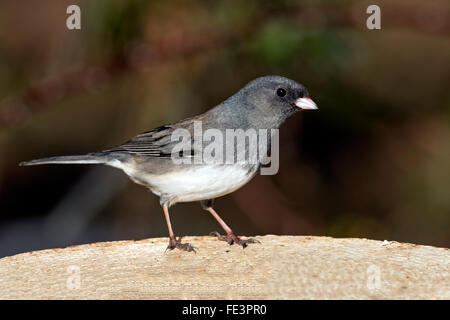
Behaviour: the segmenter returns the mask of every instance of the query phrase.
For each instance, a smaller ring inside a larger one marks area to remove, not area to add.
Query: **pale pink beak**
[[[313,102],[313,100],[308,97],[302,97],[304,98],[299,98],[296,100],[295,101],[295,105],[298,107],[302,109],[308,109],[310,110],[314,109],[318,109],[317,105]]]

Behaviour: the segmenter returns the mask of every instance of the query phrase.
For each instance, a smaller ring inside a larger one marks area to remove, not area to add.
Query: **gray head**
[[[279,76],[265,76],[257,78],[250,82],[238,92],[227,100],[224,103],[233,114],[233,116],[248,123],[248,125],[257,127],[274,128],[278,127],[290,116],[300,110],[313,109],[317,109],[316,104],[309,98],[309,94],[306,88],[302,85],[290,79]]]

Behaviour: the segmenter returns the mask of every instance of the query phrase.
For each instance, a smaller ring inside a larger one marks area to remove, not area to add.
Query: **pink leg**
[[[248,240],[243,240],[236,236],[232,230],[223,220],[212,207],[212,202],[202,202],[203,208],[211,213],[214,217],[219,223],[225,231],[228,234],[225,236],[221,235],[217,232],[212,232],[211,235],[215,235],[219,240],[227,241],[227,243],[231,245],[234,243],[236,243],[240,245],[244,248],[246,248],[248,243],[259,243],[259,241],[255,239],[251,238],[247,239]]]
[[[163,205],[163,209],[165,216],[166,221],[168,228],[170,240],[174,239],[175,241],[175,235],[172,228],[171,224],[170,217],[167,205]]]
[[[166,222],[168,227],[169,235],[169,244],[166,250],[172,250],[176,248],[186,251],[190,252],[191,251],[196,252],[194,248],[191,244],[187,243],[181,243],[181,237],[177,240],[173,231],[171,224],[169,212],[168,207],[165,203],[163,206],[163,210],[165,215]]]
[[[207,209],[215,218],[226,232],[228,234],[229,234],[233,233],[231,229],[223,220],[212,207],[207,208]]]

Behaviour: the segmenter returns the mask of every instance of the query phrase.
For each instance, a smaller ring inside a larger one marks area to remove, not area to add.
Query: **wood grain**
[[[284,236],[268,235],[256,237],[262,243],[251,245],[245,249],[227,244],[212,237],[187,237],[182,240],[192,243],[197,248],[197,254],[174,250],[165,253],[168,238],[159,238],[136,241],[107,242],[30,252],[0,259],[0,299],[7,299],[450,299],[450,281],[449,277],[450,255],[449,249],[394,242],[386,242],[362,239],[338,239],[326,237]]]

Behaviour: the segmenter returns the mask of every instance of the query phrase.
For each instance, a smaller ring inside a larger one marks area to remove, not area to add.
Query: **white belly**
[[[242,168],[225,165],[221,167],[203,167],[193,168],[188,171],[182,172],[176,172],[163,175],[154,175],[146,177],[153,192],[158,195],[166,195],[174,198],[174,202],[185,202],[202,200],[215,198],[232,192],[246,183],[252,178],[253,174],[248,174],[248,170]]]
[[[189,168],[188,170],[178,171],[161,175],[149,174],[143,176],[139,176],[140,183],[150,188],[152,192],[159,196],[163,196],[171,199],[171,203],[196,201],[216,198],[232,192],[247,183],[254,175],[256,168],[251,172],[246,168],[230,165],[224,165],[222,166],[201,166]],[[133,168],[117,163],[110,163],[109,165],[122,169],[128,175],[133,179],[134,172]]]

